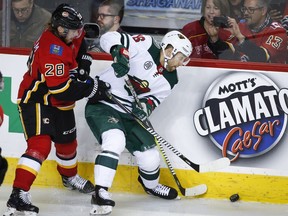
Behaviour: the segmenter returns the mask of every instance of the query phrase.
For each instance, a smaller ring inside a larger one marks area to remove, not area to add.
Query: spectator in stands
[[[195,58],[203,58],[214,59],[217,57],[213,53],[209,48],[207,44],[209,37],[210,31],[215,31],[215,27],[213,23],[213,18],[217,16],[226,16],[230,15],[230,10],[228,0],[202,0],[202,7],[201,11],[203,16],[198,20],[191,22],[187,24],[183,27],[182,32],[191,42],[193,47],[193,51],[190,57]],[[219,37],[223,40],[229,40],[231,33],[226,30],[221,28],[219,31]]]
[[[10,47],[27,47],[32,48],[33,44],[41,34],[45,26],[49,21],[51,17],[51,13],[44,9],[34,4],[34,0],[12,0],[11,5],[12,11],[11,11],[10,34]],[[2,13],[0,13],[0,24],[2,28]],[[2,34],[0,34],[1,42],[2,40]]]
[[[243,6],[244,0],[229,0],[230,10],[230,17],[234,18],[238,23],[243,17],[243,15],[241,11],[241,7]]]
[[[243,61],[263,62],[282,63],[284,64],[286,60],[287,50],[287,38],[285,29],[277,22],[273,22],[268,13],[269,5],[269,0],[245,0],[242,9],[243,14],[246,22],[237,24],[235,19],[228,17],[229,30],[235,35],[235,41],[231,44],[224,41],[216,34],[210,35],[210,39],[208,44],[211,50],[220,58],[225,58],[233,55],[233,58]]]
[[[98,17],[98,11],[99,7],[102,2],[107,1],[105,0],[93,0],[91,4],[91,11],[90,22],[93,23],[97,23]]]
[[[109,31],[114,31],[123,32],[120,26],[122,20],[124,15],[124,1],[122,0],[119,1],[115,0],[104,0],[98,6],[97,1],[91,4],[93,5],[94,3],[94,9],[92,8],[91,21],[96,23],[99,25],[99,29],[100,35],[96,40],[91,41],[87,40],[88,46],[88,50],[94,52],[103,52],[102,48],[100,47],[100,36]],[[96,10],[97,6],[98,10]]]

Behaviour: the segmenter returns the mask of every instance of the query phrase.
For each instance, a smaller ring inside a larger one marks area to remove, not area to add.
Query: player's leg
[[[111,198],[110,193],[108,193],[108,189],[111,187],[116,171],[118,164],[119,158],[121,154],[125,148],[125,135],[123,131],[124,129],[121,122],[121,118],[118,112],[114,110],[110,107],[102,104],[95,105],[87,105],[85,114],[87,122],[91,130],[101,145],[101,153],[98,154],[95,161],[94,172],[96,186],[95,187],[95,192],[92,196],[91,202],[92,204],[92,210],[90,211],[90,215],[97,215],[108,214],[112,212],[112,207],[115,207],[115,203]]]
[[[94,192],[94,185],[88,180],[82,177],[77,174],[78,163],[77,158],[77,150],[76,129],[74,111],[72,110],[65,111],[57,110],[56,115],[56,136],[52,139],[55,143],[57,168],[58,171],[62,177],[62,181],[64,186],[69,189],[73,190],[77,190],[83,193],[90,193]]]
[[[15,177],[13,185],[13,189],[9,199],[7,203],[8,210],[4,214],[4,216],[9,215],[14,215],[14,211],[24,212],[24,214],[37,215],[39,208],[33,205],[31,201],[31,197],[29,191],[40,170],[41,166],[43,162],[48,156],[50,152],[51,148],[51,140],[49,135],[41,135],[44,134],[53,134],[53,114],[51,109],[47,107],[43,106],[39,104],[23,104],[19,106],[20,118],[22,122],[25,137],[27,141],[27,148],[25,152],[19,160],[16,168]],[[44,119],[49,119],[51,124],[45,124]]]
[[[129,132],[127,144],[127,148],[130,152],[133,151],[133,154],[136,158],[139,174],[138,180],[141,184],[146,193],[162,198],[167,199],[174,199],[178,197],[178,193],[176,189],[159,183],[160,169],[160,158],[158,149],[155,146],[155,138],[142,127],[137,123],[136,123]]]

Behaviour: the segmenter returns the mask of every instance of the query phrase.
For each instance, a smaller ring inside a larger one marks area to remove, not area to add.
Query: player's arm
[[[245,55],[250,59],[247,61],[258,62],[269,62],[270,58],[269,52],[263,47],[258,46],[254,43],[249,40],[250,39],[244,38],[246,39],[242,42],[238,44],[239,45],[235,47],[237,51]]]
[[[130,69],[129,58],[130,58],[130,54],[128,50],[130,45],[130,41],[131,37],[125,33],[113,32],[108,32],[101,36],[100,41],[101,48],[107,53],[110,53],[113,59],[113,63],[112,66],[114,70],[115,74],[115,76],[119,78],[122,77],[128,73]]]
[[[228,59],[232,60],[234,57],[235,49],[232,43],[227,42],[223,41],[220,39],[219,39],[215,42],[213,42],[210,40],[209,39],[207,45],[216,56],[221,59],[225,59],[228,60]]]
[[[104,82],[97,77],[94,78],[88,77],[85,82],[80,82],[76,80],[71,79],[67,80],[68,81],[60,84],[60,85],[52,87],[49,88],[49,93],[51,93],[57,100],[66,101],[76,101],[86,97],[87,98],[94,102],[106,98],[106,96],[105,92],[109,89],[110,89],[110,84]]]
[[[88,77],[90,73],[90,67],[92,63],[92,57],[87,51],[87,45],[85,40],[83,39],[81,43],[77,54],[76,61],[78,65],[78,68],[75,70],[70,72],[71,79],[72,78],[77,79],[81,81],[85,81]]]

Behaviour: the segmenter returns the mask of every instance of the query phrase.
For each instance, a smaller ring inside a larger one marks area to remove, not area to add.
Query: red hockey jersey
[[[272,63],[280,63],[285,64],[287,52],[287,37],[285,29],[277,22],[272,22],[272,23],[264,28],[259,32],[257,33],[253,33],[249,28],[246,23],[239,23],[239,27],[243,35],[252,42],[256,44],[258,46],[264,48],[267,54],[267,61],[271,62]]]
[[[74,40],[71,44],[68,45],[50,31],[46,30],[35,43],[32,51],[27,62],[28,70],[24,75],[18,91],[18,103],[27,103],[31,102],[36,103],[40,103],[56,107],[60,109],[73,109],[75,102],[73,101],[59,101],[52,95],[63,92],[70,86],[71,80],[69,77],[69,72],[76,69],[77,67],[76,57],[82,42],[84,36],[84,32],[79,38]]]

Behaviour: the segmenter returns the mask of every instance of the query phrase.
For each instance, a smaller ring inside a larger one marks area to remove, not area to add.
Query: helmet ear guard
[[[52,28],[56,29],[57,28],[60,26],[67,29],[74,29],[72,30],[81,29],[83,26],[83,19],[82,15],[71,6],[69,4],[63,3],[58,6],[52,14],[51,20],[51,24]]]

